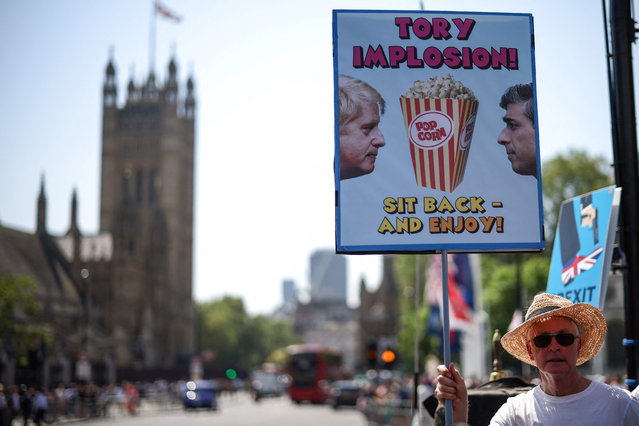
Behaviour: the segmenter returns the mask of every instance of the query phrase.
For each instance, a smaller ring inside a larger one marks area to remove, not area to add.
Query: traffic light
[[[369,342],[367,346],[366,356],[369,369],[373,369],[377,367],[377,360],[378,356],[377,349],[377,343],[374,341],[369,341]]]
[[[381,357],[382,361],[385,369],[392,369],[393,366],[397,358],[396,352],[393,349],[389,348],[385,348],[387,349],[382,352]]]

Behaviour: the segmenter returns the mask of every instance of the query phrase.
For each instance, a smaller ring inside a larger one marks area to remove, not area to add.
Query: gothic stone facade
[[[103,91],[102,155],[100,230],[96,235],[83,235],[77,227],[77,199],[74,191],[71,209],[71,226],[64,236],[51,236],[46,229],[46,199],[43,179],[39,198],[37,232],[31,234],[0,226],[0,267],[5,275],[23,275],[32,277],[38,285],[35,294],[41,308],[39,317],[30,319],[18,313],[15,321],[32,321],[45,327],[52,343],[40,342],[38,371],[33,383],[68,382],[79,378],[73,365],[80,359],[87,359],[100,370],[101,381],[112,381],[118,368],[149,369],[188,365],[188,359],[194,349],[194,308],[192,294],[192,271],[195,101],[193,79],[188,77],[185,96],[179,96],[176,61],[170,60],[166,82],[158,87],[153,72],[143,84],[128,83],[126,102],[121,108],[117,104],[116,68],[111,59],[107,65]],[[11,362],[11,351],[5,347],[0,353],[0,374],[9,383],[17,371]]]
[[[378,354],[388,348],[397,348],[397,336],[399,329],[399,309],[398,288],[394,273],[395,255],[384,255],[383,262],[382,280],[376,291],[371,292],[367,290],[363,280],[360,286],[360,306],[359,311],[360,339],[360,354],[358,358],[362,363],[359,368],[365,368],[364,360],[368,357],[366,353],[370,346],[374,346]]]
[[[103,92],[102,157],[100,230],[113,236],[112,278],[109,283],[111,299],[106,313],[107,327],[112,332],[116,362],[125,365],[133,364],[147,366],[170,365],[182,359],[194,349],[194,311],[192,295],[192,270],[195,104],[193,79],[188,78],[184,102],[179,101],[176,63],[171,59],[168,68],[168,76],[163,87],[156,86],[154,73],[150,73],[147,82],[138,88],[132,80],[128,83],[126,104],[121,108],[117,106],[116,72],[112,60],[107,66]]]

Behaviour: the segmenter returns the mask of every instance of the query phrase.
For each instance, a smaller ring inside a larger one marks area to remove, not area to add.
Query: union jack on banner
[[[563,268],[561,276],[563,284],[567,285],[574,280],[577,275],[592,268],[596,264],[597,260],[603,251],[603,247],[598,247],[593,252],[586,256],[575,255],[573,261]]]

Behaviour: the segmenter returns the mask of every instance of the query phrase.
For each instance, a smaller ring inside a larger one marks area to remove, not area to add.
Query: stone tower
[[[171,59],[168,65],[168,75],[163,85],[156,85],[154,72],[150,73],[146,82],[137,87],[132,78],[128,83],[125,105],[119,108],[117,98],[116,70],[111,57],[107,65],[103,91],[102,150],[100,229],[113,235],[112,279],[110,293],[113,298],[105,313],[106,321],[114,339],[114,356],[118,364],[144,367],[167,366],[184,361],[194,348],[192,282],[195,100],[193,78],[188,77],[185,96],[180,97],[175,60]]]
[[[383,255],[383,271],[382,280],[378,288],[372,292],[368,291],[363,279],[360,284],[360,302],[359,315],[361,355],[359,359],[364,361],[367,357],[366,352],[373,347],[379,354],[386,348],[397,348],[398,343],[397,338],[399,327],[399,303],[398,286],[395,277],[394,267],[396,255]]]

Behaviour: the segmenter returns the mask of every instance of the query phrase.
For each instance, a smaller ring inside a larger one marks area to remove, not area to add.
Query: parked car
[[[196,380],[194,381],[190,381],[185,384],[183,391],[183,405],[185,409],[198,408],[206,408],[217,411],[218,407],[215,388],[213,382],[209,380]]]
[[[356,406],[358,398],[360,397],[362,390],[359,382],[352,380],[339,380],[332,383],[330,387],[330,395],[329,400],[331,405],[334,409],[338,409],[341,406]]]
[[[283,383],[280,379],[281,375],[273,371],[256,370],[251,373],[251,388],[255,401],[259,401],[261,398],[268,397],[278,397],[284,393]]]

